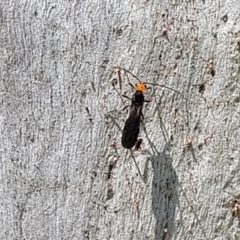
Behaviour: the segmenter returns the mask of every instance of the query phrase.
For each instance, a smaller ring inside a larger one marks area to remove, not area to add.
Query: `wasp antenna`
[[[135,90],[135,86],[131,83],[130,82],[128,83],[133,89],[134,90]]]
[[[141,83],[141,81],[137,76],[130,72],[130,71],[118,66],[119,67],[116,67],[114,68],[122,70],[130,74],[135,78]]]
[[[183,96],[183,94],[177,90],[174,89],[166,86],[164,85],[153,83],[145,82],[145,84],[157,86],[165,88],[173,91]]]

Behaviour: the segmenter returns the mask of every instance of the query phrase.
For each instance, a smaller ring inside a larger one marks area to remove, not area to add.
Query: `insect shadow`
[[[142,111],[144,102],[151,102],[147,100],[145,100],[143,92],[147,90],[147,84],[162,87],[173,91],[181,95],[183,94],[180,92],[167,86],[154,83],[144,82],[142,82],[139,78],[129,71],[125,69],[120,67],[116,67],[116,69],[121,70],[130,74],[136,79],[139,81],[135,85],[135,86],[130,83],[129,83],[131,87],[135,90],[131,98],[125,95],[122,95],[122,96],[131,100],[129,115],[126,121],[123,129],[121,142],[123,147],[127,149],[131,149],[135,146],[137,142],[140,129],[140,125],[141,121],[144,117]]]
[[[150,178],[152,181],[152,208],[155,220],[155,239],[166,240],[172,239],[175,231],[174,221],[175,221],[176,208],[179,203],[179,197],[178,193],[179,189],[179,183],[177,175],[175,170],[172,164],[173,161],[170,154],[171,147],[170,142],[166,141],[164,147],[160,151],[150,139],[145,128],[145,133],[147,138],[150,143],[150,149],[143,150],[143,154],[147,156],[147,160],[145,163],[143,178],[146,183],[149,179],[149,170],[153,171],[153,177]]]

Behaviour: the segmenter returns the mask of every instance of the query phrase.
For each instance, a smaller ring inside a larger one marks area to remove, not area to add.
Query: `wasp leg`
[[[134,162],[140,176],[144,183],[144,179],[137,164],[137,163],[132,150],[130,150],[132,158],[133,158]]]
[[[133,100],[131,98],[123,94],[122,95],[123,97],[128,99],[131,100]]]
[[[136,141],[135,145],[135,149],[133,150],[137,151],[141,150],[141,146],[143,142],[142,138],[140,138]]]

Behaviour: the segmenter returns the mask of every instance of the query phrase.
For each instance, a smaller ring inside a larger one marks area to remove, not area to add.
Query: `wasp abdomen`
[[[142,115],[142,109],[144,101],[144,97],[142,93],[143,92],[135,92],[132,97],[132,100],[130,109],[130,113],[128,118],[125,123],[122,136],[122,145],[124,148],[131,149],[135,144],[137,140],[140,128],[140,123]]]
[[[135,144],[137,140],[140,128],[140,117],[136,118],[133,119],[129,117],[125,123],[124,130],[123,128],[122,141],[122,145],[124,148],[131,149]]]

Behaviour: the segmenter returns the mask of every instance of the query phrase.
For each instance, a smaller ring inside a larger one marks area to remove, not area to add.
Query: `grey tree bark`
[[[96,1],[79,0],[20,1],[0,1],[0,16],[1,25],[0,45],[1,49],[0,64],[1,113],[0,118],[1,139],[0,208],[0,239],[158,239],[195,239],[234,240],[240,239],[240,218],[238,207],[240,195],[239,178],[240,124],[239,119],[240,111],[239,102],[240,0],[198,1],[176,0]],[[142,151],[132,152],[121,147],[121,134],[127,115],[127,111],[120,111],[131,102],[120,95],[125,94],[130,97],[133,92],[127,81],[134,83],[138,81],[122,71],[114,71],[114,66],[120,66],[129,70],[144,81],[166,85],[179,91],[184,95],[152,85],[144,96],[152,101],[144,104],[144,119],[139,137],[143,139]],[[133,161],[137,163],[141,176]]]

